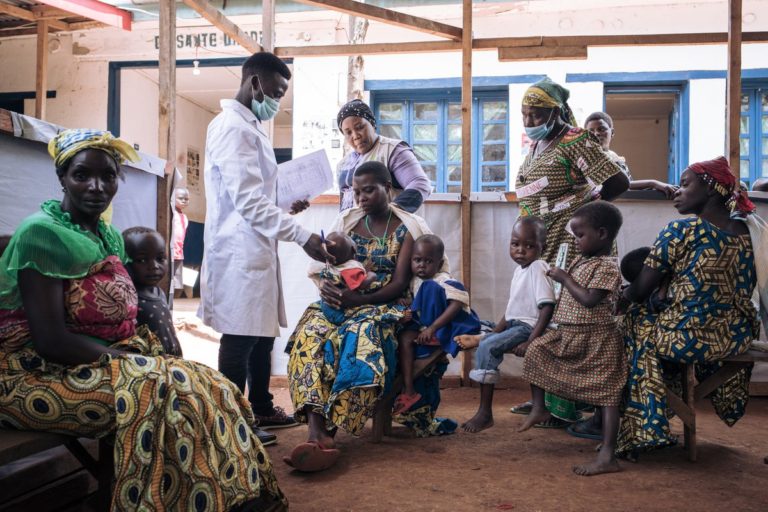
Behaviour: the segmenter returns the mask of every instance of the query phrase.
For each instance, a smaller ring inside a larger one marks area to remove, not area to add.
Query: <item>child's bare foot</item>
[[[478,410],[475,415],[461,426],[464,431],[470,433],[476,433],[486,429],[492,427],[494,423],[492,413],[484,411]]]
[[[552,417],[551,413],[547,409],[543,407],[539,408],[534,405],[534,407],[529,415],[525,419],[521,424],[517,431],[522,432],[527,430],[531,428],[535,425],[546,421],[551,419]]]
[[[605,473],[620,472],[621,468],[616,458],[612,455],[604,455],[602,451],[601,452],[594,461],[584,464],[575,465],[573,468],[574,473],[581,476],[592,476]]]
[[[481,335],[460,335],[454,337],[454,341],[464,350],[468,350],[474,348],[478,346],[482,337]]]

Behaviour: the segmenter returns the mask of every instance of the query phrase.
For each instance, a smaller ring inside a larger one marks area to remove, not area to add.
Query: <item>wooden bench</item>
[[[395,379],[389,392],[380,399],[374,411],[373,420],[373,443],[380,443],[384,435],[391,436],[392,428],[392,412],[395,399],[402,389],[403,385],[403,378],[400,373]],[[414,371],[414,379],[422,375],[429,369],[435,366],[446,354],[443,350],[436,349],[430,356],[418,361],[423,361],[422,366]]]
[[[744,353],[724,359],[722,367],[714,374],[702,382],[696,384],[695,373],[695,363],[680,364],[683,374],[682,382],[683,386],[681,397],[667,387],[668,404],[684,423],[684,444],[689,460],[695,462],[697,458],[696,425],[696,417],[695,402],[705,397],[716,389],[740,370],[749,365],[756,362],[768,362],[768,353],[754,350],[750,350]]]
[[[96,500],[99,510],[108,510],[111,498],[111,482],[114,471],[113,458],[113,448],[105,439],[99,440],[98,460],[93,458],[76,437],[65,435],[32,431],[21,431],[0,429],[0,466],[21,460],[26,457],[60,446],[65,446],[94,478],[98,485]]]

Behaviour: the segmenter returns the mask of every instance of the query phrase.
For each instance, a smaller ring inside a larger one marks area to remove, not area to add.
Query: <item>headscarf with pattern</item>
[[[726,199],[727,204],[730,209],[744,215],[751,213],[755,210],[755,206],[748,197],[747,193],[741,188],[731,170],[728,160],[725,157],[721,156],[715,159],[692,164],[687,168],[700,176],[706,183]]]
[[[524,106],[544,108],[560,108],[560,117],[562,121],[573,126],[578,126],[572,111],[567,102],[569,98],[570,94],[569,90],[556,83],[546,76],[545,78],[534,84],[527,89],[523,97],[522,104]]]
[[[120,164],[127,160],[133,162],[140,160],[138,154],[131,145],[115,137],[107,131],[84,129],[69,129],[61,132],[51,139],[48,145],[48,152],[54,160],[54,164],[57,169],[64,167],[76,154],[86,149],[97,149],[108,153]]]
[[[375,129],[376,125],[375,117],[372,110],[366,103],[358,99],[354,99],[342,106],[337,116],[337,123],[340,130],[344,119],[348,117],[359,117],[368,121]]]

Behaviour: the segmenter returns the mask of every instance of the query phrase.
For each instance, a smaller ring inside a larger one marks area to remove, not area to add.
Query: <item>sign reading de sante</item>
[[[204,33],[186,34],[178,34],[176,37],[176,46],[178,49],[189,48],[193,49],[199,47],[211,48],[235,46],[238,44],[232,38],[220,32],[202,32]],[[246,32],[249,36],[257,41],[261,41],[261,31],[251,30],[253,31]],[[159,36],[154,36],[154,46],[156,50],[159,49]]]

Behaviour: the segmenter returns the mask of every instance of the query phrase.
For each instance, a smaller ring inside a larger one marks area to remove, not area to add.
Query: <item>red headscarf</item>
[[[752,213],[755,209],[755,205],[750,201],[746,192],[738,185],[735,177],[732,172],[727,159],[722,156],[715,159],[692,164],[687,168],[703,178],[706,182],[727,199],[727,203],[732,210],[734,209],[740,213],[745,214]]]

